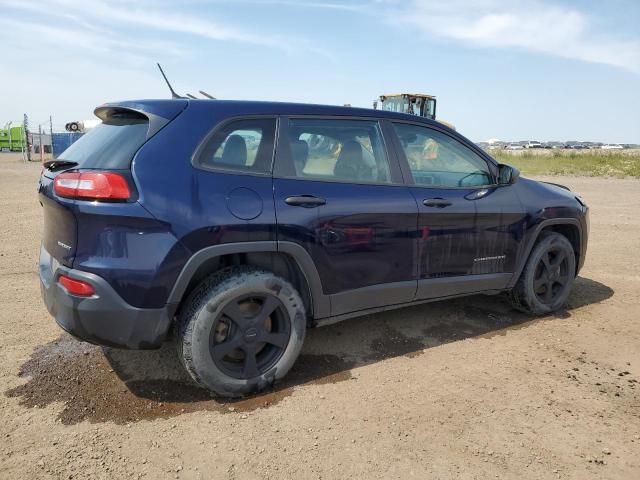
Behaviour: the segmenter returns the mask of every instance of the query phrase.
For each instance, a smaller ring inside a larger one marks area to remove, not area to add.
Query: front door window
[[[410,124],[394,123],[394,127],[399,138],[413,176],[416,185],[420,185],[440,187],[474,187],[488,185],[494,183],[486,161],[477,154],[450,136],[430,128]]]

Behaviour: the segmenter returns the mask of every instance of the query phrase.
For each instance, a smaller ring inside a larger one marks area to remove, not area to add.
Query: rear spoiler
[[[117,115],[125,115],[129,114],[133,117],[149,119],[149,128],[147,134],[147,138],[151,137],[181,113],[188,106],[188,101],[180,99],[181,100],[156,100],[147,102],[143,101],[138,102],[132,101],[103,104],[94,110],[94,114],[103,121]]]

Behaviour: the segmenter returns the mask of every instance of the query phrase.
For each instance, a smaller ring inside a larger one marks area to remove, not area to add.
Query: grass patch
[[[615,177],[640,177],[640,150],[626,150],[614,152],[590,151],[561,151],[555,150],[533,151],[513,151],[493,150],[489,152],[499,162],[517,167],[523,174],[534,175],[565,175]]]

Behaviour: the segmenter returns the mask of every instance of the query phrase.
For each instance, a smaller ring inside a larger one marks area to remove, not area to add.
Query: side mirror
[[[498,183],[502,185],[506,185],[515,183],[519,177],[520,171],[516,168],[509,165],[504,164],[500,164],[499,166]]]

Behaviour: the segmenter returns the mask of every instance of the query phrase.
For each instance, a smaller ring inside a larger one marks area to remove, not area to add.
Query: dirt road
[[[487,478],[636,479],[640,477],[640,181],[591,178],[555,178],[581,193],[593,210],[588,258],[565,312],[536,320],[512,311],[503,297],[473,297],[364,317],[310,332],[303,354],[285,384],[261,397],[221,404],[187,383],[169,347],[152,353],[103,350],[65,336],[48,315],[40,299],[36,265],[42,219],[34,188],[41,167],[23,164],[0,153],[0,479],[53,478],[228,478],[232,479],[299,478],[396,478],[483,479]]]

